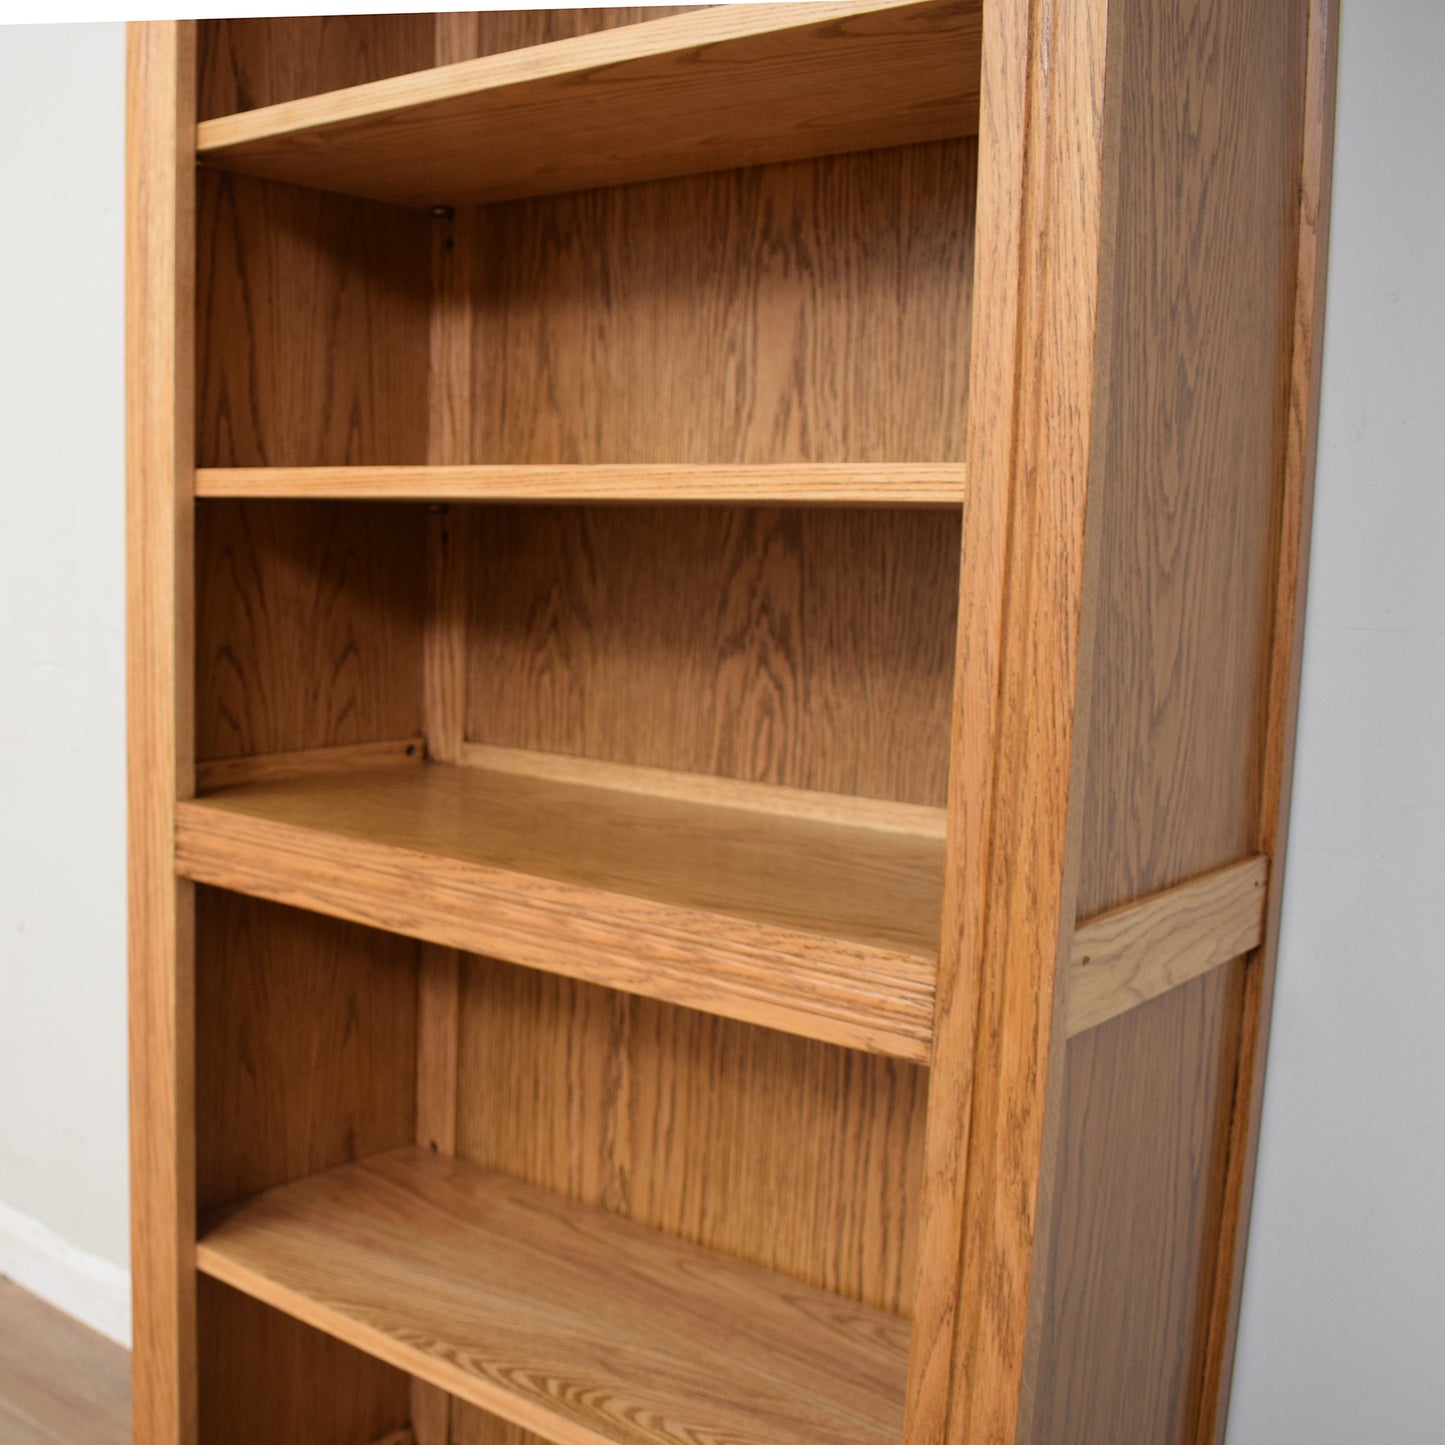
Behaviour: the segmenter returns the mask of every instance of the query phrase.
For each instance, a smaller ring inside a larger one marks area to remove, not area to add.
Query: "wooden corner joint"
[[[1076,929],[1067,973],[1064,1027],[1069,1038],[1093,1028],[1254,949],[1262,943],[1270,861],[1263,855],[1255,855],[1227,867],[1199,876],[1087,920]]]

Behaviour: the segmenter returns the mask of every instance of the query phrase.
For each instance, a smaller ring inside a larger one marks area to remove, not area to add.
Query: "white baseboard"
[[[131,1347],[130,1272],[104,1258],[88,1253],[60,1237],[42,1223],[0,1202],[0,1274],[58,1309],[126,1348]]]

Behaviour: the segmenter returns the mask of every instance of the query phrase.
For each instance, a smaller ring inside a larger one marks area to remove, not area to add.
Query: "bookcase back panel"
[[[201,1275],[197,1281],[200,1440],[210,1445],[367,1445],[406,1427],[410,1416],[409,1376],[392,1367],[214,1280]]]
[[[641,6],[633,7],[340,16],[299,16],[199,21],[198,30],[198,119],[203,120],[483,55],[499,53],[702,8],[698,6]]]
[[[198,120],[202,120],[431,67],[435,16],[424,14],[239,18],[200,21],[197,28]]]
[[[456,1153],[568,1195],[884,1308],[907,1313],[911,1300],[927,1074],[925,1069],[478,958],[462,964]]]
[[[964,451],[977,142],[961,140],[502,204],[477,212],[471,232],[474,341],[471,461],[479,463],[777,462],[957,461]]]
[[[201,1212],[332,1166],[411,1143],[415,1131],[417,944],[411,940],[216,889],[197,891],[196,1045],[197,1201]]]
[[[196,752],[201,760],[406,738],[420,733],[425,512],[414,507],[303,502],[208,501],[196,508]]]
[[[431,220],[419,212],[317,191],[202,170],[197,176],[196,453],[198,466],[346,465],[424,460],[427,441]]]
[[[944,798],[958,582],[958,512],[691,508],[477,508],[465,519],[470,671],[466,735],[473,741],[940,806]]]
[[[196,1191],[200,1213],[329,1167],[410,1143],[415,1129],[417,945],[409,940],[222,891],[200,887],[196,905]],[[201,1437],[209,1445],[315,1445],[316,1441],[369,1442],[405,1425],[409,1413],[408,1376],[203,1276],[197,1300]]]

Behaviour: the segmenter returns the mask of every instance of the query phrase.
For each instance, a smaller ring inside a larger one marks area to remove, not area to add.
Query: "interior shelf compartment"
[[[918,1062],[929,1058],[939,937],[944,844],[935,827],[894,826],[892,818],[836,821],[481,767],[401,762],[355,772],[323,772],[235,786],[178,805],[177,868],[191,879],[449,946],[809,1037]],[[935,811],[903,808],[906,819]]]
[[[771,465],[525,465],[234,467],[197,469],[196,496],[203,498],[241,498],[527,502],[587,501],[776,504],[959,506],[963,500],[964,468],[958,464],[795,464]]]
[[[815,3],[710,8],[377,81],[203,121],[197,129],[197,153],[204,164],[244,174],[411,206],[467,205],[965,136],[977,132],[982,24],[980,0],[821,0]]]
[[[315,1174],[221,1210],[204,1223],[196,1257],[201,1272],[561,1445],[717,1440],[734,1445],[893,1445],[901,1437],[910,1322],[455,1159],[410,1147]]]

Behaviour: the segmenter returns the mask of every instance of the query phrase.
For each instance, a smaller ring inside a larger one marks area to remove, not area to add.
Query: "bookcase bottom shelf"
[[[218,1211],[204,1222],[196,1258],[201,1272],[560,1445],[673,1445],[710,1439],[735,1445],[895,1445],[901,1436],[909,1338],[908,1321],[469,1164],[420,1149],[403,1149],[316,1174]]]

